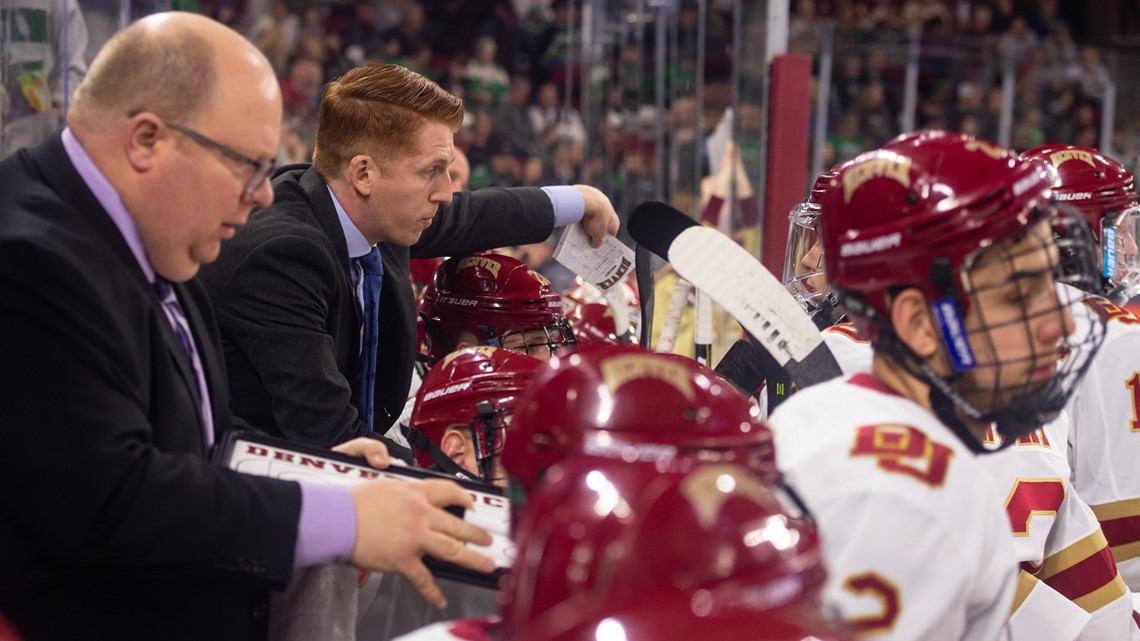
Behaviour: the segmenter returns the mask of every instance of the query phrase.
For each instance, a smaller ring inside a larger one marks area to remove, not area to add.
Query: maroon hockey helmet
[[[616,345],[629,343],[629,334],[618,335],[613,311],[606,302],[588,302],[577,304],[568,314],[568,320],[573,330],[579,347],[584,347],[596,345]]]
[[[423,291],[433,279],[436,272],[440,265],[444,262],[445,258],[440,257],[436,258],[414,259],[409,260],[409,274],[417,299],[421,295]]]
[[[946,268],[957,281],[968,258],[994,243],[1024,234],[1034,210],[1048,206],[1055,173],[1042,162],[1020,162],[1014,153],[1002,147],[958,134],[927,132],[860,155],[840,168],[818,200],[827,214],[820,219],[828,278],[835,287],[858,298],[871,310],[884,317],[889,313],[888,292],[896,286],[919,286],[931,301],[947,295],[931,277],[931,269],[937,259],[948,261]]]
[[[417,308],[416,327],[418,351],[422,354],[427,355],[427,348],[426,331],[422,314],[418,313],[422,311],[423,305],[423,295],[426,289],[433,279],[436,271],[445,260],[445,258],[410,259],[409,273]]]
[[[1051,191],[1057,174],[1049,164],[1036,159],[1020,159],[1007,148],[959,134],[929,131],[901,138],[842,165],[821,196],[821,228],[828,279],[861,333],[917,377],[930,383],[934,410],[972,449],[980,446],[961,424],[961,416],[980,422],[995,422],[1003,436],[1014,439],[1053,419],[1061,410],[1103,339],[1103,324],[1088,317],[1089,331],[1072,333],[1072,317],[1087,317],[1076,291],[1054,284],[1088,285],[1094,277],[1093,243],[1081,224],[1054,206]],[[890,306],[896,293],[912,286],[923,293],[941,332],[952,372],[938,373],[895,337],[890,321]],[[1059,344],[1037,342],[1031,323],[1048,316],[1060,331]],[[1018,316],[1003,317],[975,301],[986,296],[993,298],[1005,286],[1013,291],[1001,304],[1002,311],[1017,306]],[[1021,256],[1042,256],[1049,263],[1031,274],[1014,268]],[[1025,288],[1038,286],[1048,271],[1050,286],[1037,288],[1031,311]],[[999,281],[974,281],[983,266],[990,275],[1006,273]],[[995,338],[1018,327],[1018,343]],[[1054,239],[1056,229],[1067,229],[1064,240]],[[983,348],[984,358],[976,358],[976,348]],[[1058,256],[1070,256],[1063,265]]]
[[[539,357],[543,357],[575,342],[572,330],[562,312],[562,300],[545,278],[515,258],[489,252],[449,258],[440,266],[424,294],[422,308],[430,357],[438,360],[467,340],[478,344],[505,347]]]
[[[700,462],[717,461],[742,465],[772,484],[778,481],[770,429],[759,420],[759,410],[726,381],[692,359],[681,356],[651,352],[637,346],[602,346],[558,356],[541,369],[516,404],[510,438],[502,454],[502,465],[520,489],[529,491],[544,471],[578,450],[628,461],[656,460],[660,467],[687,467]]]
[[[1089,224],[1099,245],[1100,286],[1093,291],[1121,305],[1140,292],[1140,253],[1137,248],[1140,231],[1140,206],[1133,176],[1119,162],[1102,154],[1094,148],[1068,145],[1046,145],[1023,152],[1022,158],[1036,158],[1048,163],[1057,171],[1057,178],[1052,190],[1057,201],[1069,205],[1079,212]]]
[[[563,293],[563,308],[580,347],[601,344],[630,344],[639,340],[641,324],[639,296],[634,282],[628,277],[605,292],[577,277],[575,286]]]
[[[428,372],[417,394],[409,425],[414,430],[412,440],[418,462],[423,467],[450,467],[439,458],[445,456],[439,449],[444,435],[449,428],[459,427],[470,431],[474,446],[476,462],[487,469],[479,470],[484,481],[493,480],[489,474],[491,457],[501,451],[506,436],[505,429],[516,399],[543,362],[523,354],[489,346],[480,346],[449,353]],[[423,438],[432,445],[424,444]]]
[[[779,490],[737,465],[708,463],[683,471],[662,471],[655,464],[579,454],[567,459],[533,495],[515,529],[518,552],[514,566],[503,581],[500,612],[505,639],[572,639],[585,627],[613,614],[670,604],[676,607],[677,623],[703,619],[709,627],[721,622],[761,621],[774,611],[799,612],[804,620],[819,620],[819,594],[826,576],[815,528],[778,495]]]

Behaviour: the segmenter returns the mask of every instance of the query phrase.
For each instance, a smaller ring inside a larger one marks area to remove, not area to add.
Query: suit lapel
[[[332,244],[343,283],[347,288],[353,312],[358,325],[363,323],[361,311],[355,301],[355,286],[349,268],[350,260],[342,227],[327,185],[315,169],[311,168],[301,176],[300,184],[305,193],[315,220],[322,231]]]
[[[78,173],[66,153],[60,137],[56,135],[46,143],[30,150],[40,176],[65,200],[78,212],[79,216],[112,250],[142,295],[147,300],[152,312],[157,319],[158,330],[182,380],[195,401],[194,406],[200,409],[201,401],[196,380],[180,340],[168,320],[162,305],[118,228]],[[198,434],[202,434],[202,419],[199,409],[198,416],[199,427]],[[191,328],[196,327],[197,323],[191,319]],[[185,296],[179,295],[180,300],[185,300]]]

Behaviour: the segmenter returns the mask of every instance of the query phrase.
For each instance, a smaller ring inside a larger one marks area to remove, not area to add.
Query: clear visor
[[[1140,207],[1135,206],[1127,209],[1114,216],[1105,217],[1100,231],[1101,247],[1100,265],[1102,277],[1106,280],[1106,296],[1122,304],[1140,293],[1140,251],[1137,244],[1140,237]]]
[[[801,306],[810,313],[817,311],[829,292],[823,260],[823,250],[817,227],[817,223],[820,210],[819,205],[812,203],[800,203],[793,208],[789,215],[789,232],[784,266],[783,281],[785,286]]]

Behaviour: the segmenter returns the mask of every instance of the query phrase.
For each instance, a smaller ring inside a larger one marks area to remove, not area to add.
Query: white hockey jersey
[[[1011,611],[1019,571],[1000,500],[972,452],[927,410],[894,392],[866,373],[827,382],[800,391],[784,402],[772,416],[778,465],[818,521],[829,578],[823,596],[862,639],[928,641],[968,639],[980,641],[998,639]]]
[[[1105,342],[1069,405],[1071,424],[1068,436],[1073,485],[1084,501],[1089,504],[1100,522],[1122,577],[1133,590],[1140,590],[1140,449],[1140,318],[1131,312],[1099,297],[1088,297],[1083,303],[1102,312],[1107,321]]]
[[[1030,602],[1026,592],[1036,586],[1023,578],[1015,605],[1019,606],[1010,620],[1014,640],[1079,639],[1084,641],[1124,639],[1140,639],[1140,631],[1133,619],[1131,594],[1117,571],[1104,536],[1093,512],[1080,498],[1070,484],[1065,438],[1068,417],[1063,414],[1057,420],[999,452],[979,457],[979,461],[1000,491],[1006,492],[1005,507],[1013,535],[1015,553],[1025,573],[1065,598]],[[1071,626],[1057,625],[1060,620],[1070,620]],[[988,441],[993,445],[997,443],[991,430]],[[1088,620],[1082,627],[1075,626],[1079,620]]]
[[[1114,569],[1105,538],[1091,509],[1071,487],[1066,441],[1070,431],[1066,413],[1056,420],[998,453],[977,457],[1003,497],[1012,530],[1015,554],[1023,569],[1009,627],[1012,640],[1080,639],[1084,641],[1140,638],[1140,630],[1133,620],[1131,600],[1127,587]],[[845,374],[870,371],[873,352],[869,343],[858,336],[852,325],[844,323],[825,330],[822,335]],[[988,439],[990,445],[997,445],[992,430]]]

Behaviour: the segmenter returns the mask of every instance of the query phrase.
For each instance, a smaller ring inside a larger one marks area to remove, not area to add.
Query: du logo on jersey
[[[470,267],[479,267],[487,270],[491,272],[496,279],[501,267],[501,263],[485,256],[470,256],[461,259],[458,265],[457,272]]]
[[[616,393],[622,386],[634,380],[647,379],[660,381],[672,387],[689,400],[695,400],[695,395],[686,368],[680,364],[666,360],[659,356],[647,354],[627,354],[613,357],[606,360],[600,365],[604,384],[612,393]]]
[[[708,530],[714,526],[723,504],[731,497],[742,497],[761,505],[765,504],[770,491],[765,489],[760,481],[740,468],[732,465],[714,464],[699,467],[687,476],[680,485],[680,492],[692,508],[702,528]]]
[[[855,191],[871,179],[880,177],[894,180],[905,188],[910,188],[910,178],[909,173],[911,162],[909,158],[901,157],[883,152],[869,160],[858,163],[849,168],[842,176],[844,191],[844,202],[850,202],[852,196]]]

